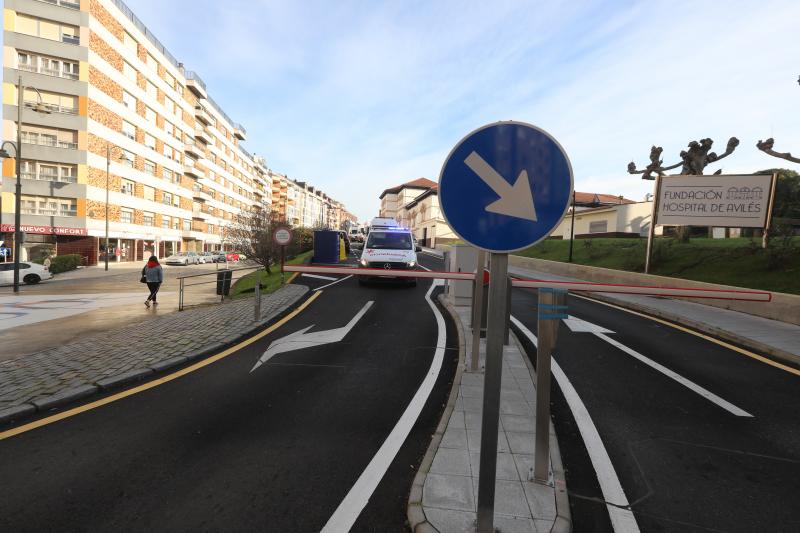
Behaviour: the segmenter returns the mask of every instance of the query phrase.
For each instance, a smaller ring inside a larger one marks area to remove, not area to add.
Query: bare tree
[[[800,158],[795,157],[789,152],[782,153],[773,150],[774,144],[774,138],[770,138],[765,141],[759,140],[756,145],[758,149],[772,156],[790,161],[796,163],[800,163]]]
[[[271,266],[278,257],[279,248],[273,241],[273,232],[278,226],[283,225],[278,213],[271,211],[270,206],[264,203],[253,206],[250,210],[242,210],[225,229],[225,242],[232,247],[264,267],[269,275],[271,273]]]

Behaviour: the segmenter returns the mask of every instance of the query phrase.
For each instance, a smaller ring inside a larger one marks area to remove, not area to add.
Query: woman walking
[[[153,255],[149,259],[142,271],[142,276],[147,284],[150,294],[144,304],[148,309],[150,305],[151,300],[153,305],[157,307],[157,293],[163,281],[163,271],[162,267],[159,263],[157,257]]]

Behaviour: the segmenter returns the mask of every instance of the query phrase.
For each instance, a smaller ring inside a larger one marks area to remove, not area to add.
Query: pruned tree
[[[774,157],[784,159],[796,163],[800,163],[800,158],[792,156],[790,152],[781,153],[773,150],[774,142],[774,138],[769,138],[765,141],[759,140],[756,145],[758,149]]]
[[[285,225],[277,212],[273,212],[268,204],[261,203],[254,206],[249,210],[242,210],[225,229],[225,242],[232,247],[265,268],[268,274],[271,274],[271,267],[279,256],[279,247],[273,241],[273,232],[279,226]]]

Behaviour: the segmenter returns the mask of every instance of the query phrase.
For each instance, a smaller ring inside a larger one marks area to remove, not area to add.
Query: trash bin
[[[227,296],[229,295],[232,278],[232,270],[228,269],[222,269],[217,272],[217,283],[216,294],[222,296]]]
[[[339,232],[327,230],[318,230],[314,232],[314,251],[313,262],[325,264],[339,264],[339,259],[340,242],[339,239]]]

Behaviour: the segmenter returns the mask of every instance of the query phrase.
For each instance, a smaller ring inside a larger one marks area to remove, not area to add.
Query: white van
[[[361,256],[359,264],[360,268],[377,268],[387,270],[416,270],[418,262],[416,252],[420,249],[414,245],[412,234],[410,230],[396,226],[388,227],[374,226],[370,228]],[[413,286],[417,283],[416,278],[395,278],[400,280],[404,280]],[[359,283],[364,284],[366,276],[359,276]],[[377,277],[377,279],[387,279],[384,277]]]

